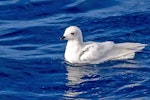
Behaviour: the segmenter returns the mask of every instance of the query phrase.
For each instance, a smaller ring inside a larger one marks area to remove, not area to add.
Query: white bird
[[[101,42],[83,42],[82,32],[81,31],[79,27],[75,26],[71,26],[67,28],[66,29],[62,38],[61,39],[69,40],[68,41],[66,47],[65,53],[64,56],[66,61],[73,64],[97,64],[110,60],[118,60],[133,59],[135,55],[136,52],[140,52],[144,47],[145,49],[146,44],[136,43],[129,43],[131,42],[123,43],[119,43],[115,44],[115,43],[111,41]]]

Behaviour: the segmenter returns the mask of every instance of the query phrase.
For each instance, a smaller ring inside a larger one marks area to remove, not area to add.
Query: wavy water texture
[[[150,96],[150,41],[150,4],[150,0],[77,0],[5,0],[1,0],[0,3],[0,96],[1,100],[42,100],[40,99],[49,100],[53,100],[62,99],[66,100],[79,99],[98,99],[102,100],[117,99],[134,99],[149,100]],[[115,43],[130,42],[138,42],[147,44],[147,47],[141,52],[137,53],[134,59],[123,61],[111,61],[96,65],[73,66],[66,64],[63,56],[66,43],[66,41],[60,41],[60,37],[63,35],[64,29],[71,25],[77,25],[82,29],[85,41],[95,41],[99,42],[108,41],[114,41]]]

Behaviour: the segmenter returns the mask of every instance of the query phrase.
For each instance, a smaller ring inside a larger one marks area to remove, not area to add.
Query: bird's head
[[[64,33],[64,34],[61,39],[68,40],[73,40],[82,41],[82,33],[79,27],[75,26],[71,26],[67,28],[66,29]]]

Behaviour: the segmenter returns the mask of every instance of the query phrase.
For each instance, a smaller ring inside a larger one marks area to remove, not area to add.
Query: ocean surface
[[[150,0],[0,0],[0,100],[150,100]],[[138,42],[147,44],[147,46],[142,52],[136,53],[135,58],[131,60],[117,61],[110,61],[95,65],[73,66],[66,64],[64,57],[64,53],[66,41],[61,41],[60,38],[63,34],[66,27],[71,25],[76,25],[82,29],[84,37],[84,41],[97,41],[95,42],[114,41],[115,43],[130,42]]]

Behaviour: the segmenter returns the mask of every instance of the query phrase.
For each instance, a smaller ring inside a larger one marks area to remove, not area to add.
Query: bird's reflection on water
[[[83,92],[87,92],[83,90],[84,91],[75,91],[77,90],[81,87],[79,86],[84,84],[83,83],[90,81],[99,80],[100,77],[96,77],[95,75],[98,75],[98,71],[100,70],[93,67],[87,66],[77,66],[79,67],[75,66],[68,66],[66,67],[67,69],[68,74],[67,72],[67,78],[68,82],[67,85],[69,88],[70,89],[66,92],[65,96],[70,97],[75,97],[83,93]]]
[[[88,89],[91,91],[91,89],[96,90],[96,88],[99,92],[103,92],[101,91],[100,90],[103,86],[105,83],[106,85],[109,84],[114,83],[113,79],[115,75],[119,74],[119,71],[118,73],[116,72],[117,73],[110,72],[117,68],[134,68],[136,67],[136,63],[132,62],[128,62],[124,63],[115,63],[105,64],[93,65],[73,66],[68,65],[66,66],[67,74],[67,78],[66,78],[68,82],[67,81],[66,85],[68,88],[69,89],[65,92],[64,97],[66,97],[66,99],[71,98],[76,98],[87,93]],[[122,72],[120,72],[121,74],[127,74],[126,70],[124,73]],[[98,86],[93,86],[96,85]],[[106,91],[102,91],[104,92]]]

